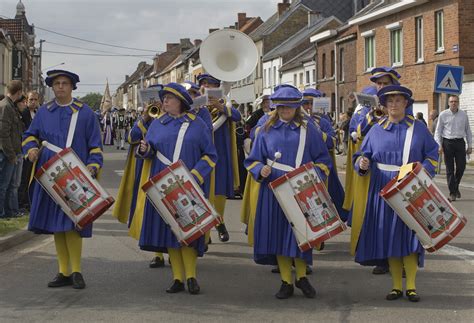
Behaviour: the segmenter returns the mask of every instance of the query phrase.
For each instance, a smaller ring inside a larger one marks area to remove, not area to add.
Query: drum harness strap
[[[300,132],[298,148],[296,157],[295,162],[295,167],[291,167],[291,166],[267,159],[267,165],[271,166],[273,168],[286,172],[290,172],[294,170],[299,167],[301,166],[304,151],[306,139],[306,135],[307,131],[305,127],[301,126],[300,127]]]
[[[408,127],[405,138],[403,151],[402,160],[402,165],[404,165],[408,163],[410,153],[410,149],[412,141],[414,131],[414,127],[415,123],[412,124],[412,125]],[[376,163],[377,168],[383,171],[388,171],[395,172],[399,171],[401,166],[386,164],[380,163]]]
[[[228,117],[224,114],[221,114],[215,122],[213,122],[213,130],[214,132],[218,130],[227,120]]]
[[[175,149],[173,155],[173,161],[171,161],[159,151],[157,149],[156,154],[157,158],[164,164],[167,166],[171,165],[173,162],[177,162],[179,159],[185,134],[190,124],[189,122],[183,122],[183,123],[180,128],[176,142],[175,147]]]

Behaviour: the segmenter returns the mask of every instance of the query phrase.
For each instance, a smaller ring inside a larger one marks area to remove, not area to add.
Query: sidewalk
[[[471,161],[466,165],[466,169],[463,176],[460,186],[466,188],[474,189],[474,162]],[[439,184],[446,184],[446,171],[444,163],[442,163],[441,168],[441,173],[436,175],[435,182]],[[346,155],[336,155],[336,159],[337,165],[339,171],[345,171],[346,165]]]

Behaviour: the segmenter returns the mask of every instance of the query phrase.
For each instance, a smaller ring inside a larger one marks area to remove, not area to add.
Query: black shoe
[[[270,272],[275,273],[280,273],[279,267],[277,266],[276,266],[270,270],[272,271]]]
[[[461,194],[459,190],[458,191],[457,190],[455,194],[457,199],[460,199],[461,198]]]
[[[451,196],[447,199],[451,202],[457,201],[456,200],[456,194],[451,194],[448,196]]]
[[[124,146],[123,148],[122,146],[121,150],[125,150]]]
[[[229,239],[229,234],[224,223],[220,223],[216,228],[218,232],[220,242],[227,242]]]
[[[411,290],[406,290],[406,296],[407,296],[409,301],[414,302],[419,302],[421,298],[420,297],[416,292],[417,291],[413,289]]]
[[[325,244],[323,241],[320,245],[315,248],[317,251],[321,251],[324,250],[325,246]]]
[[[310,284],[309,280],[305,277],[303,277],[296,281],[295,284],[296,287],[302,290],[303,294],[308,298],[315,298],[316,294],[316,292],[312,285]]]
[[[287,299],[292,296],[294,292],[294,288],[292,284],[289,284],[283,281],[281,286],[280,289],[276,295],[275,293],[275,297],[279,299]]]
[[[389,268],[384,266],[378,266],[374,267],[374,268],[372,272],[372,274],[377,275],[385,274],[389,272]]]
[[[72,280],[70,276],[65,276],[61,273],[58,273],[54,279],[48,283],[48,287],[54,288],[59,287],[67,286],[72,285]]]
[[[117,145],[116,149],[119,150],[119,147]]]
[[[154,257],[149,264],[149,267],[152,268],[157,268],[164,267],[165,265],[164,259],[163,259],[159,257]]]
[[[312,267],[308,265],[306,267],[306,275],[311,275],[313,272]]]
[[[86,285],[84,280],[82,274],[78,272],[74,272],[71,276],[72,280],[72,285],[74,289],[84,289]]]
[[[188,279],[187,280],[187,285],[188,291],[189,293],[194,295],[199,294],[200,290],[200,287],[196,279],[194,278],[190,278]]]
[[[172,285],[167,289],[166,290],[167,293],[176,293],[181,292],[185,290],[184,283],[178,280],[174,280]]]
[[[392,289],[392,291],[388,294],[386,296],[386,300],[395,300],[401,298],[403,295],[402,291],[397,289]]]

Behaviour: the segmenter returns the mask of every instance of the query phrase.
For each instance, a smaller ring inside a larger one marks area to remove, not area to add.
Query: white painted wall
[[[472,134],[473,132],[474,134],[474,81],[470,81],[468,82],[463,82],[462,93],[460,96],[460,109],[466,111],[469,119]],[[466,79],[466,74],[465,77]]]

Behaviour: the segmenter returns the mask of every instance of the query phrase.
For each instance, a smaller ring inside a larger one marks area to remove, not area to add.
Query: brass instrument
[[[148,105],[147,106],[147,113],[150,117],[155,119],[159,117],[162,113],[162,111],[161,104],[155,102]]]
[[[376,119],[379,119],[385,116],[385,112],[382,108],[378,107],[373,107],[372,111],[371,111],[373,115]]]

